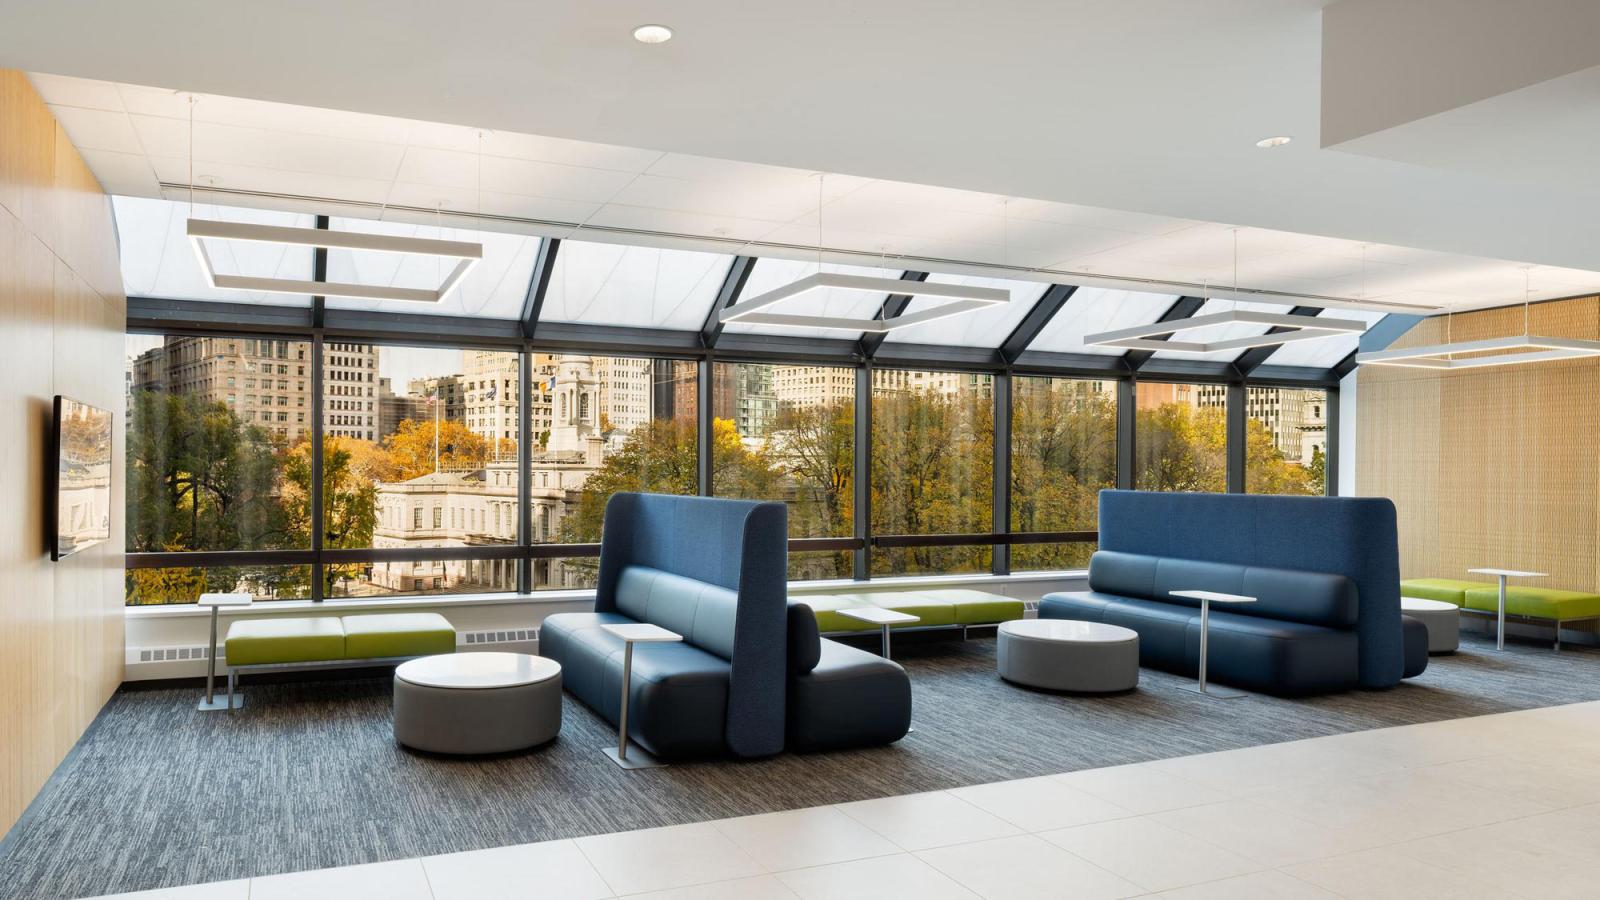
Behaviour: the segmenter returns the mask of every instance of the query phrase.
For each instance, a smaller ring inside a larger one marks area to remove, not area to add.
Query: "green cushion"
[[[892,627],[897,628],[947,626],[956,624],[955,605],[949,601],[931,598],[926,592],[879,592],[864,595],[873,606],[917,616],[920,621]]]
[[[1401,596],[1444,601],[1461,607],[1466,601],[1466,592],[1479,589],[1497,589],[1497,585],[1485,582],[1438,578],[1423,578],[1401,580]]]
[[[422,656],[453,653],[456,649],[456,632],[447,619],[437,613],[403,613],[350,615],[343,617],[345,639],[344,658],[355,659]]]
[[[247,619],[234,622],[228,629],[225,644],[226,662],[231,666],[334,660],[343,658],[345,650],[345,632],[339,618],[331,617],[289,618],[274,617]]]
[[[1024,618],[1024,605],[1023,601],[991,593],[968,589],[943,589],[918,592],[920,596],[951,603],[954,607],[955,623],[965,625],[994,624]]]
[[[819,631],[825,633],[869,630],[879,627],[866,622],[839,614],[838,610],[842,609],[873,605],[864,595],[854,594],[818,594],[814,595],[795,595],[790,599],[807,604],[814,611]]]
[[[1600,594],[1537,587],[1507,586],[1506,608],[1507,614],[1549,619],[1580,619],[1600,616]],[[1477,610],[1498,611],[1498,587],[1467,591],[1466,607]]]

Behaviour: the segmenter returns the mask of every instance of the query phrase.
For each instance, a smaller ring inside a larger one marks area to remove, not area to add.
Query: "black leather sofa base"
[[[791,677],[788,698],[788,749],[801,752],[822,751],[888,744],[905,737],[911,725],[912,700],[909,679],[900,665],[863,650],[825,639],[820,641],[820,660],[811,671]]]
[[[1292,696],[1350,689],[1358,685],[1358,637],[1354,632],[1295,622],[1211,610],[1207,674],[1218,682],[1267,693]],[[1201,628],[1199,609],[1160,602],[1091,592],[1070,592],[1049,594],[1040,603],[1039,617],[1103,622],[1130,628],[1140,635],[1140,665],[1197,677]]]

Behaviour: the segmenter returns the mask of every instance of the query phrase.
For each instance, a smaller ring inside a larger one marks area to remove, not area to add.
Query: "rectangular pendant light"
[[[1153,323],[1089,335],[1084,340],[1088,345],[1140,350],[1197,352],[1201,353],[1271,346],[1296,341],[1325,338],[1338,335],[1365,332],[1367,325],[1361,321],[1239,310],[1230,311]],[[1275,333],[1205,342],[1155,339],[1163,335],[1175,335],[1179,332],[1236,323],[1263,325],[1294,330]]]
[[[1436,369],[1465,369],[1600,356],[1600,341],[1531,335],[1515,336],[1360,353],[1356,357],[1357,364]],[[1478,354],[1491,353],[1495,355],[1458,358],[1459,354]]]
[[[438,302],[450,293],[483,257],[483,246],[478,243],[305,228],[229,222],[191,218],[187,222],[187,232],[208,283],[214,288],[369,299]],[[306,247],[423,255],[458,260],[436,289],[423,289],[217,273],[206,245],[209,240],[244,241]]]
[[[826,328],[871,333],[884,333],[894,329],[927,322],[1011,301],[1006,289],[911,281],[894,278],[819,272],[721,310],[718,321],[796,327]],[[830,289],[877,294],[891,294],[936,298],[950,301],[929,309],[882,319],[777,313],[763,311],[776,304],[822,289]]]

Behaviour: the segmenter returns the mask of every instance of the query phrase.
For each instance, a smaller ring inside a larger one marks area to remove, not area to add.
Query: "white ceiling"
[[[1236,224],[1241,287],[1438,309],[1521,301],[1526,270],[1536,299],[1600,290],[1600,253],[1588,183],[1560,192],[1494,183],[1480,172],[1447,172],[1316,148],[1318,0],[991,3],[980,20],[937,5],[810,3],[773,11],[760,4],[453,4],[448,18],[433,5],[401,15],[406,2],[314,4],[285,0],[240,22],[235,7],[180,3],[204,18],[140,15],[120,4],[0,4],[0,63],[166,84],[161,89],[36,73],[34,82],[109,191],[136,196],[183,197],[158,185],[189,183],[188,88],[373,111],[359,113],[202,93],[193,106],[195,179],[220,189],[369,203],[366,211],[289,199],[218,195],[219,202],[416,221],[422,208],[484,214],[483,228],[567,236],[580,223],[592,239],[805,259],[818,239],[816,167],[840,173],[825,178],[821,240],[831,248],[882,257],[884,266],[1059,281],[1072,274],[1229,286]],[[635,20],[668,19],[679,31],[672,43],[645,48],[626,37]],[[663,151],[532,135],[530,131],[628,140]],[[1269,133],[1295,133],[1295,144],[1263,152],[1252,141]],[[604,229],[698,235],[701,241],[599,233]],[[808,165],[804,168],[712,159],[704,154]],[[423,114],[439,121],[397,118],[372,112]],[[1022,269],[986,273],[961,262]],[[1580,261],[1580,268],[1515,262]]]

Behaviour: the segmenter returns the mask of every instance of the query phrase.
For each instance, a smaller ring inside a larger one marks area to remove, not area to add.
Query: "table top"
[[[1528,571],[1494,568],[1474,568],[1468,570],[1469,573],[1476,574],[1483,574],[1510,577],[1547,577],[1548,573]]]
[[[999,627],[999,633],[1029,639],[1068,643],[1119,643],[1138,640],[1138,633],[1125,627],[1097,622],[1057,619],[1023,619],[1003,622]]]
[[[1401,610],[1406,611],[1432,611],[1437,612],[1458,611],[1460,607],[1448,602],[1422,598],[1401,597]]]
[[[837,610],[839,614],[875,624],[903,624],[922,621],[918,616],[879,607],[857,607]]]
[[[653,642],[675,642],[684,640],[681,635],[656,625],[648,623],[631,623],[629,624],[605,624],[601,626],[606,631],[630,643]]]
[[[454,689],[482,689],[521,686],[549,680],[560,675],[561,667],[555,660],[527,654],[504,652],[461,652],[430,656],[408,661],[397,667],[395,673],[401,680],[421,686]]]
[[[1233,603],[1243,603],[1256,602],[1257,598],[1248,596],[1201,590],[1179,590],[1170,592],[1171,596],[1212,602]]]
[[[252,595],[245,593],[202,593],[197,602],[200,606],[239,606],[250,605],[254,602]]]

